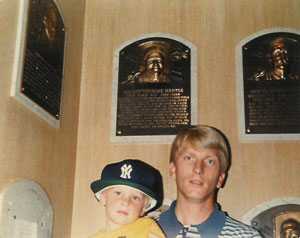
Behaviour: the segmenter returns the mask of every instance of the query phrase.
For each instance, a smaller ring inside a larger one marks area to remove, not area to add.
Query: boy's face
[[[132,188],[128,186],[121,185],[117,185],[107,189],[101,193],[100,198],[100,202],[105,206],[106,214],[106,231],[112,230],[116,229],[125,224],[131,223],[144,214],[145,210],[145,201],[146,197],[143,193],[136,189]]]
[[[186,143],[176,156],[174,162],[171,162],[169,168],[170,176],[176,180],[177,188],[177,198],[187,201],[196,202],[200,203],[205,202],[213,203],[214,199],[214,193],[216,188],[220,188],[223,182],[225,176],[225,172],[221,172],[221,165],[218,156],[218,150],[214,149],[202,148],[193,148],[190,143]]]

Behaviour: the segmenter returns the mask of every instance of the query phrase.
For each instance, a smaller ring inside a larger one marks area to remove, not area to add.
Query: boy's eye
[[[140,200],[140,197],[138,196],[132,196],[132,200],[136,201]]]
[[[119,195],[117,196],[121,195],[121,192],[120,191],[114,191],[115,195]]]

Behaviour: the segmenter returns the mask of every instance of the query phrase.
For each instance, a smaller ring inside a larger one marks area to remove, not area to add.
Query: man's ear
[[[176,167],[174,163],[175,162],[170,162],[169,167],[169,174],[172,179],[175,179],[176,177]]]
[[[223,184],[225,177],[226,173],[225,175],[225,172],[221,172],[218,179],[217,186],[215,187],[220,188],[221,188]]]

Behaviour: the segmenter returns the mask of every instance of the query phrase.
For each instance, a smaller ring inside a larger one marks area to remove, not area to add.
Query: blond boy
[[[162,203],[162,178],[158,170],[142,161],[134,159],[127,159],[120,162],[109,164],[102,171],[101,179],[95,181],[91,184],[91,188],[97,199],[105,208],[106,222],[105,227],[91,238],[163,238],[165,237],[160,228],[152,218],[143,217],[145,213],[155,209]]]

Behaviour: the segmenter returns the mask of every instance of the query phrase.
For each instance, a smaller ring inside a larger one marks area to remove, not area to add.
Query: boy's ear
[[[99,195],[99,201],[104,207],[106,204],[106,199],[105,192],[101,192]]]
[[[143,216],[146,210],[146,206],[144,206],[140,214],[141,218]]]

